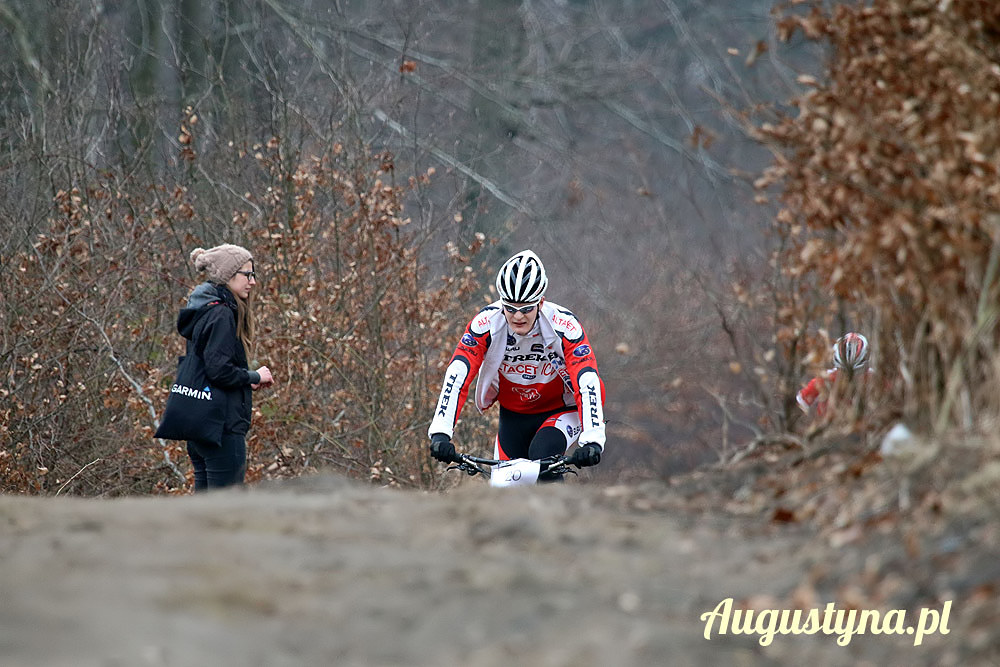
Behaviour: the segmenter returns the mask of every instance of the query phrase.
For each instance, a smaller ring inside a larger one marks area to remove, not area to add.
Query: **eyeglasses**
[[[249,280],[256,280],[256,273],[252,270],[248,271],[244,271],[240,270],[235,273],[243,275]]]
[[[520,313],[525,315],[530,313],[536,308],[538,304],[534,304],[518,308],[514,306],[504,303],[503,307],[508,313],[513,314]]]

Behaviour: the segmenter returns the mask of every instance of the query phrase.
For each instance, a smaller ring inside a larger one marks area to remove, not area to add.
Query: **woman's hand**
[[[260,375],[260,382],[257,384],[252,384],[251,386],[253,390],[270,387],[274,382],[273,375],[267,366],[262,366],[255,371]]]

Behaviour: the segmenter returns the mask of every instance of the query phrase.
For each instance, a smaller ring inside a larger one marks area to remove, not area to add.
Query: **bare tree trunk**
[[[216,3],[203,0],[180,0],[177,25],[180,66],[180,80],[182,96],[181,105],[185,106],[194,104],[210,90],[213,74],[210,70],[211,56],[211,33],[213,16],[215,12]]]
[[[525,50],[525,33],[520,14],[521,0],[473,0],[470,13],[475,15],[474,36],[472,42],[471,71],[493,83],[488,87],[471,88],[471,109],[474,116],[474,134],[461,144],[464,148],[459,157],[476,172],[495,182],[506,182],[508,157],[506,150],[517,135],[521,124],[519,114],[511,103],[517,96],[516,75]],[[500,207],[488,208],[489,200],[480,183],[472,180],[466,193],[463,217],[470,222],[469,239],[476,232],[482,232],[490,236],[496,236],[510,210]]]
[[[130,31],[126,41],[136,49],[127,69],[127,78],[135,105],[131,115],[123,119],[122,135],[131,140],[132,148],[154,172],[162,170],[161,156],[165,155],[168,145],[161,129],[166,110],[175,107],[176,75],[172,66],[174,59],[172,51],[174,16],[163,0],[140,0],[127,8],[126,29]],[[175,114],[168,122],[177,122]]]

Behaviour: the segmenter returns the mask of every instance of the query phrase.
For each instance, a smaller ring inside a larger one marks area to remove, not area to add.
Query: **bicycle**
[[[560,479],[567,474],[578,474],[568,463],[569,457],[564,455],[552,456],[536,460],[522,458],[507,460],[488,459],[458,452],[459,461],[449,465],[448,470],[460,470],[471,476],[481,475],[489,479],[490,486],[500,488],[535,484],[540,474],[545,473]]]

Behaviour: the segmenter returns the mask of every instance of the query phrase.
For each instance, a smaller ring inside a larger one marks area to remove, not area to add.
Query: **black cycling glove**
[[[456,450],[449,437],[445,434],[440,433],[436,433],[431,436],[430,452],[433,458],[445,463],[459,462]]]
[[[580,467],[586,467],[596,465],[601,461],[601,449],[599,445],[592,443],[588,443],[580,446],[570,457],[567,462]]]

